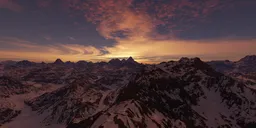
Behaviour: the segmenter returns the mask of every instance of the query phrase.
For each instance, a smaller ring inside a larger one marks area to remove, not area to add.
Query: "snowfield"
[[[38,113],[31,110],[32,109],[23,102],[34,98],[48,92],[51,92],[59,88],[63,87],[63,85],[48,85],[47,89],[40,90],[35,92],[31,92],[26,94],[17,95],[13,95],[8,98],[2,99],[1,99],[1,103],[3,103],[2,101],[4,101],[7,106],[1,106],[1,108],[6,107],[12,108],[12,109],[16,110],[20,110],[21,112],[18,116],[12,119],[12,121],[7,123],[2,126],[4,128],[28,128],[32,127],[45,128],[64,128],[65,126],[66,125],[54,124],[53,124],[49,126],[45,126],[45,124],[41,123],[44,119],[47,114],[43,115],[38,115]]]

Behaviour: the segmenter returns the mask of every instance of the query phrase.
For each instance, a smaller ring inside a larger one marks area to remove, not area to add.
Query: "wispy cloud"
[[[200,41],[194,40],[196,41],[173,40],[150,40],[146,38],[127,40],[120,40],[118,44],[113,47],[105,47],[105,49],[110,52],[106,56],[110,58],[121,57],[133,56],[141,59],[141,61],[147,62],[166,61],[166,57],[166,56],[172,57],[192,56],[196,57],[200,57],[205,60],[218,59],[230,59],[235,60],[245,55],[250,54],[255,54],[256,48],[256,40],[231,40],[233,39],[225,40],[208,40]],[[165,55],[165,58],[161,58],[164,57]],[[149,59],[146,58],[151,58]]]
[[[233,54],[252,53],[255,49],[255,40],[246,42],[233,40],[197,41],[183,41],[175,36],[176,32],[183,31],[182,29],[176,29],[180,27],[180,25],[187,26],[184,28],[189,28],[189,22],[194,21],[202,22],[209,15],[217,10],[221,9],[230,5],[230,0],[223,1],[221,0],[199,0],[195,1],[187,0],[172,0],[168,1],[164,0],[143,0],[139,1],[131,0],[96,0],[92,1],[87,1],[75,7],[77,9],[82,10],[87,20],[98,25],[97,31],[103,36],[108,39],[114,39],[117,43],[111,47],[104,47],[105,50],[110,52],[104,56],[108,58],[115,57],[123,57],[132,56],[142,59],[144,56],[144,62],[149,58],[157,58],[165,56],[202,56],[209,59],[214,56],[218,56],[219,57],[224,54]],[[161,26],[169,30],[167,34],[163,35],[156,30]],[[245,52],[247,48],[249,52]],[[234,46],[231,49],[230,45]]]
[[[74,37],[70,36],[68,36],[68,39],[72,41],[75,41],[76,39]]]
[[[88,46],[75,44],[62,44],[58,43],[45,45],[43,44],[32,43],[32,42],[19,39],[15,38],[0,38],[0,50],[1,48],[0,54],[3,55],[8,58],[24,58],[31,59],[39,61],[40,60],[49,60],[51,61],[57,58],[62,58],[65,60],[69,60],[76,61],[81,59],[82,60],[89,60],[100,59],[105,60],[100,55],[104,54],[101,50],[89,45]]]
[[[256,40],[245,40],[221,39],[200,41],[196,40],[185,41],[177,38],[176,35],[178,31],[183,31],[182,29],[178,29],[180,25],[189,25],[189,22],[194,21],[201,21],[210,14],[219,9],[229,6],[228,3],[231,0],[198,0],[194,1],[190,0],[142,0],[138,1],[134,0],[63,0],[61,4],[73,8],[71,9],[79,10],[83,13],[87,21],[96,24],[98,32],[105,38],[114,40],[117,42],[112,46],[104,45],[100,48],[88,45],[68,44],[46,44],[44,45],[18,39],[0,39],[1,50],[0,54],[10,58],[28,58],[44,60],[53,60],[57,58],[62,58],[65,60],[77,61],[78,60],[105,60],[112,58],[120,57],[120,58],[132,56],[141,62],[158,62],[168,59],[177,58],[183,56],[196,56],[201,57],[206,60],[213,59],[221,59],[225,57],[229,59],[237,59],[247,54],[255,54],[256,48]],[[169,30],[167,34],[163,35],[157,31],[161,26]],[[52,5],[53,0],[47,0],[47,4],[41,3],[44,8]],[[67,39],[74,41],[76,39],[70,36]]]
[[[91,1],[87,1],[82,4],[79,4],[76,8],[85,12],[85,16],[87,20],[92,22],[98,25],[98,30],[101,35],[107,38],[116,39],[115,33],[119,32],[126,37],[133,37],[141,36],[149,38],[157,38],[159,37],[154,35],[160,35],[156,30],[160,25],[172,30],[174,30],[169,32],[177,32],[177,26],[182,24],[183,25],[187,24],[193,20],[202,18],[223,7],[225,7],[225,5],[229,5],[228,0],[224,2],[220,0],[200,0],[196,1],[186,0],[172,0],[168,1],[164,0],[143,0],[139,1],[131,0],[95,0]],[[171,35],[174,33],[170,33]]]
[[[51,41],[52,39],[52,37],[50,36],[43,36],[44,39],[48,41]]]
[[[12,11],[19,12],[23,10],[23,7],[16,2],[16,0],[0,0],[0,8],[3,8],[8,9]]]
[[[123,58],[133,56],[137,61],[147,63],[154,63],[164,61],[168,61],[171,59],[175,59],[179,58],[183,56],[192,57],[200,57],[204,60],[219,59],[227,59],[236,60],[248,54],[255,54],[256,48],[256,40],[216,40],[194,41],[170,40],[166,41],[166,40],[153,41],[143,37],[139,39],[123,40],[119,40],[117,44],[113,46],[98,48],[89,45],[69,44],[59,44],[59,43],[43,45],[15,38],[10,38],[6,39],[0,38],[0,53],[1,57],[10,58],[14,58],[18,59],[22,58],[29,59],[37,61],[52,61],[57,58],[61,58],[66,61],[68,60],[75,61],[81,60],[100,61],[106,61],[111,58]]]

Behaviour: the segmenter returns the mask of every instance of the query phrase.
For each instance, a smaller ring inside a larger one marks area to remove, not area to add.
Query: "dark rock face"
[[[14,110],[7,108],[0,108],[0,126],[5,123],[9,122],[14,118],[20,114],[22,112],[19,110]]]
[[[215,71],[207,64],[203,62],[198,58],[191,59],[183,58],[178,62],[173,62],[163,63],[159,65],[146,67],[142,72],[138,73],[132,81],[120,90],[115,102],[107,109],[96,114],[78,123],[72,123],[68,125],[68,128],[114,127],[112,126],[123,127],[160,127],[158,128],[165,127],[165,128],[174,127],[204,128],[211,127],[245,127],[253,125],[251,121],[255,120],[254,116],[256,115],[255,107],[255,91],[245,87],[245,85],[237,82],[233,79]]]
[[[0,93],[1,91],[0,97],[5,97],[5,98],[10,96],[11,95],[18,94],[22,94],[30,92],[30,91],[35,88],[34,87],[28,86],[23,85],[21,82],[12,78],[4,76],[0,77]]]

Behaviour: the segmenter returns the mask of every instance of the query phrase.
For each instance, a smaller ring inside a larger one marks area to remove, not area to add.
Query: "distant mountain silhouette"
[[[225,73],[226,72],[236,72],[247,73],[256,72],[256,55],[249,55],[247,56],[246,56],[238,61],[234,62],[228,60],[222,61],[213,61],[207,63],[210,65],[218,71]]]
[[[53,64],[61,65],[65,63],[60,59],[57,59]]]

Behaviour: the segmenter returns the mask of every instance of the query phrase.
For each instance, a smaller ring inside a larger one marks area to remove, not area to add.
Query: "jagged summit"
[[[131,57],[130,57],[125,61],[131,62],[135,62],[135,60]]]
[[[113,62],[137,62],[130,56],[129,58],[125,59],[114,58],[109,61],[110,63]]]
[[[130,58],[119,60],[121,59],[115,58],[110,60],[109,63],[111,65],[119,67],[135,67],[139,65],[139,63],[135,61],[132,57],[128,57]]]
[[[54,62],[54,64],[64,64],[64,62],[60,59],[59,58],[55,60],[57,61]]]
[[[114,66],[121,66],[122,65],[122,61],[120,59],[116,58],[112,59],[109,61],[109,65],[110,64]]]

